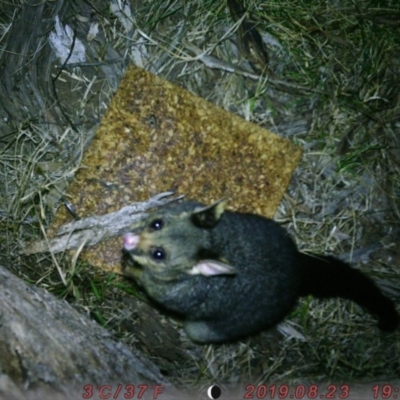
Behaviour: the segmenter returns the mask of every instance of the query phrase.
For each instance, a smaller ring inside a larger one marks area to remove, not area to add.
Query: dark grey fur
[[[396,328],[399,318],[392,301],[383,295],[370,278],[334,257],[312,256],[299,253],[293,241],[282,227],[272,220],[256,215],[225,211],[223,201],[208,207],[196,202],[186,201],[172,204],[157,210],[132,231],[141,238],[137,248],[126,251],[130,259],[125,268],[126,275],[134,277],[145,290],[152,300],[166,310],[180,317],[187,333],[194,341],[203,343],[231,341],[269,328],[280,322],[294,307],[298,298],[310,294],[320,297],[342,297],[351,299],[379,317],[379,324],[382,329],[390,331]],[[215,276],[200,272],[195,268],[205,260],[220,269]],[[154,248],[163,251],[164,259],[153,258]],[[154,230],[154,221],[162,221],[162,227]]]

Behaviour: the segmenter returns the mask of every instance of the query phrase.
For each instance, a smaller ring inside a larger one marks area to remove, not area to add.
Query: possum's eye
[[[153,259],[160,261],[164,259],[165,257],[165,253],[164,249],[160,248],[155,248],[151,249],[150,253]]]
[[[160,219],[155,219],[157,220],[153,220],[149,225],[149,227],[153,230],[161,230],[164,224],[162,220]]]

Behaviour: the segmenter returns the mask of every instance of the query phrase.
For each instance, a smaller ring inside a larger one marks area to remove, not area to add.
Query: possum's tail
[[[336,258],[329,256],[309,255],[301,253],[301,260],[302,280],[300,290],[300,296],[312,295],[318,298],[322,298],[339,297],[351,300],[355,302],[379,318],[378,326],[381,330],[390,332],[395,330],[400,321],[400,317],[396,310],[394,302],[385,296],[377,286],[372,279],[361,272],[353,268],[348,264]]]

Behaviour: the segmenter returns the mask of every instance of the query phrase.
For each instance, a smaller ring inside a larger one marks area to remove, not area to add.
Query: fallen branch
[[[132,224],[136,223],[147,216],[146,211],[152,208],[164,205],[171,202],[184,198],[180,196],[173,198],[169,198],[174,192],[165,192],[157,195],[144,202],[136,203],[124,207],[116,212],[100,216],[95,216],[77,220],[66,224],[60,227],[54,238],[31,242],[22,247],[21,253],[25,255],[46,252],[58,253],[66,250],[75,249],[83,246],[93,246],[103,241],[126,232]]]

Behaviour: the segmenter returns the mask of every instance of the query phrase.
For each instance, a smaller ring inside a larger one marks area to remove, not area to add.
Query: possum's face
[[[186,202],[174,204],[153,212],[149,217],[132,227],[132,231],[125,235],[123,246],[131,261],[131,265],[125,268],[125,273],[134,277],[140,282],[143,272],[162,280],[172,280],[197,274],[202,274],[207,276],[234,273],[233,268],[220,261],[217,254],[213,253],[210,232],[217,224],[223,212],[225,203],[220,201],[208,207],[194,203]]]

